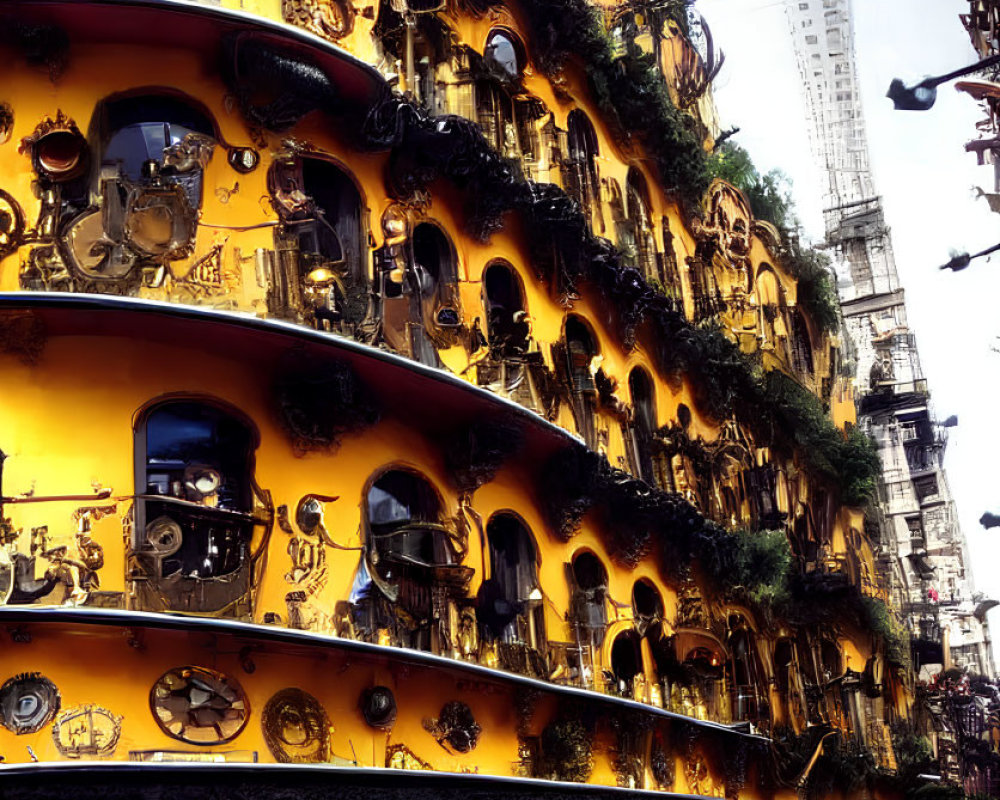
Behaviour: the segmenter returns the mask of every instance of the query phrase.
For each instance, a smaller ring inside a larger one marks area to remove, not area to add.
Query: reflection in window
[[[494,30],[488,37],[484,52],[484,59],[489,67],[496,70],[500,74],[508,79],[517,79],[521,72],[520,46],[515,41],[513,35],[501,30]]]
[[[102,159],[102,168],[114,168],[122,176],[136,183],[155,175],[174,180],[182,185],[193,209],[201,205],[202,172],[214,141],[214,126],[207,116],[179,99],[163,96],[138,96],[115,101],[106,105],[106,116],[110,134]],[[207,146],[208,153],[200,153]]]
[[[421,477],[409,472],[394,470],[384,474],[369,489],[366,503],[369,527],[372,535],[376,566],[383,579],[390,580],[406,572],[407,567],[426,567],[452,563],[454,557],[446,534],[440,523],[442,514],[440,501],[433,487]]]
[[[360,568],[351,596],[356,623],[367,637],[376,641],[383,631],[390,631],[390,639],[403,646],[438,652],[451,646],[448,617],[440,611],[441,603],[450,597],[465,596],[472,570],[458,564],[460,556],[454,527],[448,527],[440,498],[433,486],[419,474],[395,468],[384,473],[373,482],[366,495],[364,505],[366,563]]]
[[[136,433],[138,499],[136,505],[136,529],[133,548],[140,571],[148,574],[138,587],[139,604],[148,609],[217,611],[249,591],[249,548],[255,522],[253,515],[252,454],[256,436],[247,424],[213,405],[187,400],[176,400],[157,405],[146,414]],[[214,578],[228,578],[205,589],[199,583]]]

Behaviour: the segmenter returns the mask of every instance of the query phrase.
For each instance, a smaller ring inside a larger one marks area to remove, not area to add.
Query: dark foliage
[[[459,701],[451,701],[444,704],[437,719],[424,719],[423,726],[444,746],[459,753],[467,753],[475,748],[482,730],[468,705]]]
[[[560,715],[557,719],[546,726],[541,735],[542,756],[540,762],[540,775],[561,781],[585,783],[589,778],[594,766],[593,751],[593,728],[577,718]]]
[[[573,58],[586,53],[585,67],[592,92],[609,122],[616,124],[620,136],[626,140],[635,137],[655,162],[664,187],[690,209],[697,206],[709,184],[706,154],[695,131],[696,122],[678,110],[671,100],[664,81],[652,58],[636,48],[617,58],[596,7],[585,0],[546,0],[525,4],[523,8],[528,22],[533,61],[543,74],[553,77]],[[686,11],[678,13],[686,25]]]
[[[839,737],[827,740],[822,754],[813,766],[807,781],[805,795],[810,798],[823,798],[831,796],[835,791],[850,795],[858,791],[870,791],[878,774],[877,767],[870,751],[866,749],[849,747]]]
[[[232,34],[225,41],[225,56],[222,68],[222,75],[246,119],[254,125],[276,132],[288,130],[310,111],[321,109],[332,113],[343,110],[332,82],[320,68],[302,60],[300,56],[281,52],[272,45]]]
[[[518,451],[523,443],[523,428],[511,420],[477,421],[449,434],[444,451],[445,464],[460,492],[473,492],[492,479],[504,462]]]
[[[286,354],[277,368],[272,385],[272,402],[276,418],[292,441],[296,450],[302,452],[333,448],[343,434],[361,430],[376,423],[379,418],[379,411],[375,400],[348,364],[310,357],[304,350],[295,349]]]
[[[811,248],[803,247],[797,235],[783,230],[783,244],[778,253],[782,266],[797,280],[797,306],[804,309],[821,331],[834,332],[839,328],[840,320],[839,300],[831,271],[829,258],[825,254]]]
[[[581,447],[568,447],[551,458],[543,469],[540,489],[543,505],[551,527],[563,540],[568,540],[578,529],[583,517],[589,509],[599,501],[599,493],[606,462],[600,455]]]
[[[612,558],[625,566],[634,566],[657,544],[666,567],[677,579],[686,578],[691,560],[703,547],[703,540],[713,540],[723,534],[722,529],[704,518],[698,510],[680,495],[656,489],[611,466],[604,457],[582,447],[569,447],[552,457],[543,472],[542,499],[550,524],[566,540],[575,533],[584,515],[592,507],[599,506],[604,517],[601,529]]]
[[[863,613],[863,622],[868,630],[883,639],[885,646],[885,656],[889,663],[909,669],[911,659],[909,635],[904,627],[894,619],[886,604],[880,599],[865,596],[861,598]]]

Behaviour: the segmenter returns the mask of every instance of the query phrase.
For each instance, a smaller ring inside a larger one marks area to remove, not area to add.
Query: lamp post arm
[[[932,88],[956,78],[965,76],[994,65],[1000,64],[1000,53],[982,60],[973,65],[961,68],[941,76],[928,78],[918,84],[920,86]]]

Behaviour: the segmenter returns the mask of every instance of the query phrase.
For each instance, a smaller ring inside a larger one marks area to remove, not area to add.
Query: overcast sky
[[[990,261],[981,258],[959,274],[939,270],[953,249],[973,252],[1000,242],[1000,216],[989,212],[985,199],[976,199],[975,185],[992,192],[993,166],[977,166],[975,155],[964,151],[963,144],[979,136],[975,125],[986,117],[980,105],[948,84],[939,88],[937,104],[928,112],[896,112],[885,94],[891,79],[898,76],[908,83],[929,75],[943,74],[978,59],[957,16],[968,11],[968,0],[854,0],[855,48],[874,177],[893,235],[895,259],[906,294],[910,327],[915,331],[937,418],[959,415],[959,427],[951,429],[945,467],[969,545],[976,588],[1000,600],[1000,529],[984,530],[977,521],[984,511],[1000,512],[1000,336],[1000,253]],[[716,42],[726,53],[726,62],[713,87],[724,127],[740,126],[736,141],[747,149],[761,173],[778,167],[792,179],[793,193],[805,230],[817,240],[822,239],[821,178],[809,151],[802,94],[782,0],[698,0],[697,5],[710,23]],[[1000,651],[1000,608],[989,615],[996,649]]]

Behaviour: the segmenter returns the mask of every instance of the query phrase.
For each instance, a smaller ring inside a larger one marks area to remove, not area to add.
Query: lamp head
[[[928,86],[925,81],[913,87],[906,87],[899,78],[894,78],[891,83],[886,96],[892,100],[896,110],[926,111],[933,107],[936,100],[936,87],[932,85]]]

